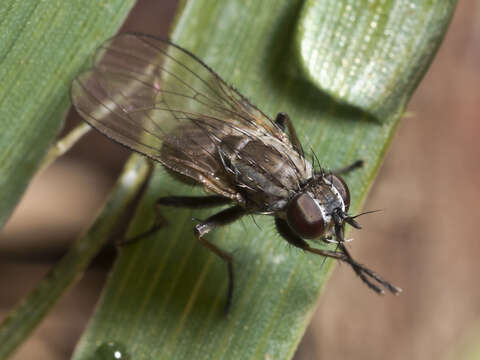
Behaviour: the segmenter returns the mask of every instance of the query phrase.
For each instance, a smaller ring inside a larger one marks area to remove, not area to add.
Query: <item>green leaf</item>
[[[116,32],[135,0],[75,1],[37,1],[7,0],[0,2],[0,187],[0,226],[5,223],[38,167],[50,144],[58,132],[69,105],[68,91],[72,80],[78,73],[86,58],[93,51],[100,40]]]
[[[105,244],[111,234],[115,230],[122,215],[135,200],[147,179],[151,168],[144,159],[137,155],[130,158],[115,186],[101,213],[86,233],[79,238],[59,262],[51,269],[47,275],[28,296],[23,299],[3,320],[0,325],[0,359],[6,359],[29,335],[61,296],[78,280],[97,253]]]
[[[409,10],[414,5],[422,14],[410,10],[413,20],[405,15],[405,8],[387,0],[381,2],[325,0],[305,3],[299,0],[265,1],[224,0],[217,1],[192,0],[185,4],[172,34],[173,40],[196,54],[273,118],[279,110],[289,113],[307,150],[313,149],[325,167],[336,168],[358,159],[366,160],[366,167],[345,177],[352,191],[353,213],[360,208],[407,102],[432,59],[452,16],[454,1],[409,1]],[[234,254],[236,278],[233,306],[227,317],[223,315],[227,277],[225,264],[196,241],[193,235],[194,218],[203,218],[212,212],[168,209],[163,211],[171,225],[149,238],[122,249],[94,315],[75,352],[74,360],[99,358],[110,345],[120,348],[126,357],[134,359],[290,359],[307,326],[332,262],[291,248],[275,232],[271,216],[255,216],[258,227],[248,218],[209,234],[209,240]],[[361,48],[365,37],[357,35],[364,28],[359,19],[376,19],[383,32],[369,40],[368,49],[380,61],[382,47],[390,43],[407,48],[415,47],[414,52],[402,52],[397,55],[408,59],[382,58],[383,65],[395,73],[384,77],[381,66],[372,68],[372,56],[360,55],[352,77],[343,63],[338,64],[340,44],[334,39],[343,39],[342,52],[349,53]],[[195,193],[192,189],[174,181],[158,168],[136,218],[135,231],[139,233],[153,223],[152,207],[156,198],[165,195]],[[338,69],[327,76],[328,82],[323,82],[321,64],[328,62]],[[373,95],[355,88],[360,80],[370,89],[374,89]],[[353,9],[354,19],[345,14],[348,5]],[[323,39],[328,39],[318,51],[313,51]],[[381,118],[382,122],[372,121],[372,117]]]

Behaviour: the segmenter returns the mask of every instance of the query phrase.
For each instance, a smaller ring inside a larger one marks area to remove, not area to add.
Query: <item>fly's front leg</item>
[[[286,221],[280,218],[276,217],[275,222],[277,230],[282,237],[290,244],[305,251],[311,252],[316,254],[333,258],[342,261],[346,261],[347,257],[343,253],[335,251],[312,248],[307,242],[292,231],[290,227]]]
[[[225,307],[225,313],[228,313],[232,301],[234,285],[233,258],[231,254],[221,249],[217,246],[204,238],[205,235],[212,230],[221,226],[234,222],[246,214],[246,210],[238,205],[224,210],[208,218],[204,221],[196,225],[194,231],[197,238],[201,244],[221,258],[227,265],[229,282],[227,291],[227,295]]]
[[[158,199],[155,204],[155,223],[150,229],[130,239],[123,239],[116,244],[121,246],[134,243],[151,235],[167,225],[168,225],[168,222],[161,212],[161,207],[177,207],[194,209],[215,207],[231,203],[231,199],[216,195],[209,196],[174,196],[162,197]]]
[[[293,232],[286,221],[279,218],[275,218],[276,227],[281,236],[288,242],[293,245],[304,250],[315,254],[332,258],[348,263],[354,271],[369,288],[380,294],[384,293],[383,289],[382,289],[373,282],[375,282],[384,287],[392,293],[397,294],[401,292],[401,289],[391,284],[373,271],[364,266],[353,259],[342,241],[338,243],[341,251],[335,251],[312,248],[308,243]]]

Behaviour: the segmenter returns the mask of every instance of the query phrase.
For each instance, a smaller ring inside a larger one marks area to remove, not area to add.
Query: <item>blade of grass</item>
[[[323,259],[291,249],[276,235],[270,218],[257,216],[259,230],[249,218],[208,235],[209,239],[235,255],[236,282],[232,310],[226,318],[223,314],[227,278],[224,264],[196,242],[192,234],[193,218],[204,218],[208,212],[169,209],[165,213],[171,225],[150,238],[122,250],[95,313],[74,354],[74,360],[90,359],[111,343],[125,351],[125,356],[136,359],[290,359],[308,323],[331,266],[329,261],[322,267]],[[383,87],[376,99],[388,99],[390,105],[382,110],[381,122],[377,121],[376,102],[351,104],[309,79],[304,79],[305,68],[298,69],[298,62],[322,64],[335,49],[328,48],[312,53],[302,53],[298,46],[310,25],[305,19],[303,6],[312,6],[309,2],[293,1],[193,0],[185,4],[172,34],[173,40],[195,53],[270,115],[274,116],[279,111],[287,111],[293,120],[306,149],[312,148],[326,167],[336,168],[360,158],[366,161],[365,168],[348,176],[347,181],[352,189],[353,212],[358,210],[371,184],[408,99],[426,70],[438,47],[454,10],[455,2],[409,1],[421,9],[422,22],[412,22],[423,28],[422,33],[401,28],[406,22],[405,14],[394,6],[384,7],[365,5],[361,12],[371,12],[390,19],[388,32],[400,36],[399,41],[411,42],[411,37],[425,37],[414,51],[417,56],[394,59],[410,70],[409,85],[401,96],[397,96],[396,85],[404,83],[403,72],[393,74],[388,87]],[[140,231],[153,221],[152,206],[158,196],[195,193],[193,189],[177,183],[160,170],[155,175],[138,214],[135,228]],[[355,19],[351,19],[351,26],[337,30],[334,20],[325,29],[332,37],[343,36],[354,47],[366,38],[356,37]],[[324,0],[321,14],[308,15],[309,19],[344,16],[344,12],[332,11],[337,6],[345,7],[353,1]],[[353,86],[353,79],[338,72],[336,81]],[[390,5],[396,1],[383,0],[381,4]],[[375,50],[374,38],[368,46]]]
[[[146,161],[138,156],[133,156],[126,165],[99,217],[95,221],[86,234],[82,235],[66,254],[26,298],[14,308],[0,324],[0,359],[6,359],[30,334],[46,314],[67,290],[79,280],[90,262],[109,238],[117,223],[118,219],[133,200],[146,180],[149,172],[149,166]]]
[[[54,2],[50,1],[34,1],[8,0],[0,2],[0,196],[0,227],[4,224],[19,200],[31,178],[35,173],[47,150],[61,126],[62,121],[69,106],[68,90],[72,80],[83,64],[87,55],[92,52],[100,40],[110,35],[118,29],[135,0],[75,1]]]
[[[37,170],[37,174],[41,173],[41,172],[47,168],[60,157],[66,153],[85,135],[93,129],[86,123],[82,123],[77,126],[62,138],[55,142],[55,144],[49,149]]]

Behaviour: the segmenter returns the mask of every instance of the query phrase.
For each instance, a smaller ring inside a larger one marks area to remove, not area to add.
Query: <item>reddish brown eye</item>
[[[350,193],[348,187],[342,178],[336,175],[332,175],[331,180],[333,185],[337,190],[340,194],[343,200],[345,207],[345,212],[349,211],[350,201]]]
[[[302,193],[293,198],[288,205],[286,215],[289,226],[301,237],[307,239],[312,239],[322,235],[325,229],[325,221],[318,205],[311,196],[305,193]]]

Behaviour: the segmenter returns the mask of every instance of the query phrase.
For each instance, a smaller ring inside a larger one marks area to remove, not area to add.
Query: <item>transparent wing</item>
[[[79,76],[72,85],[72,102],[76,109],[85,120],[108,137],[163,164],[170,169],[192,178],[220,194],[234,198],[235,191],[231,176],[222,166],[217,145],[232,137],[272,137],[291,149],[291,144],[282,131],[265,115],[234,89],[227,84],[211,69],[189,52],[170,42],[142,34],[120,34],[104,43],[97,52],[92,69]]]

